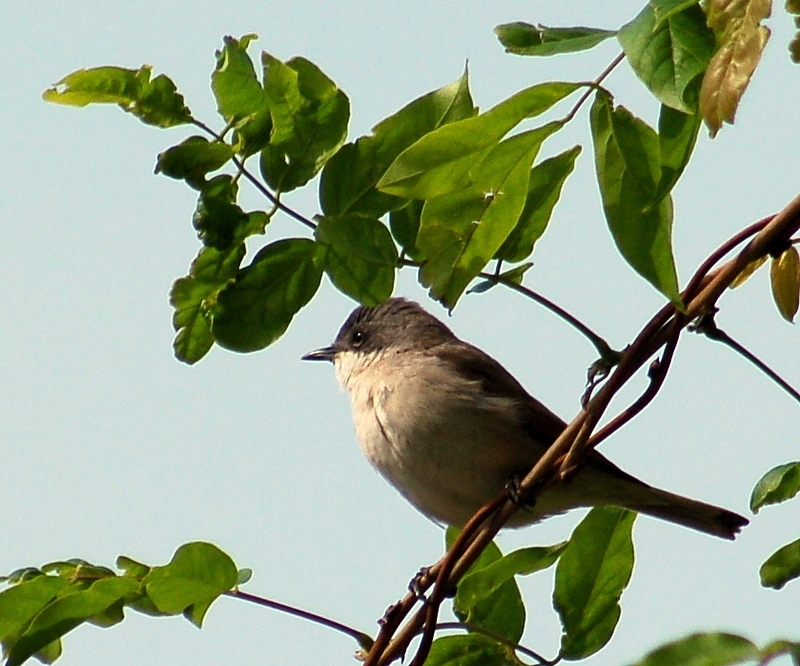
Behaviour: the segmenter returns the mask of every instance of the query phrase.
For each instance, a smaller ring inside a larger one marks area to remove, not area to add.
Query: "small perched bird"
[[[373,466],[416,508],[434,521],[462,527],[478,509],[503,491],[511,479],[524,477],[567,424],[530,395],[508,371],[480,349],[457,338],[447,326],[413,302],[394,297],[376,307],[357,307],[343,324],[333,345],[306,354],[304,360],[332,360],[340,383],[350,394],[354,424],[361,450]],[[620,506],[731,540],[749,520],[733,512],[654,488],[621,470],[597,451],[590,451],[579,470],[569,479],[552,485],[509,519],[509,526],[522,526],[577,507],[601,505]]]

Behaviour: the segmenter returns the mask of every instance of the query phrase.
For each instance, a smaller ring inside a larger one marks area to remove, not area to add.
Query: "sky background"
[[[354,304],[328,282],[275,346],[248,356],[215,349],[193,368],[174,360],[168,291],[200,248],[190,223],[196,194],[183,184],[152,173],[158,153],[193,132],[150,128],[114,107],[67,108],[41,102],[43,90],[74,69],[110,64],[136,68],[146,62],[173,78],[196,117],[220,128],[208,81],[223,35],[260,34],[252,54],[263,48],[283,60],[300,54],[314,61],[349,95],[352,104],[351,139],[409,101],[458,77],[468,59],[475,102],[484,110],[523,87],[545,80],[593,79],[620,50],[613,39],[585,54],[537,60],[504,54],[491,29],[511,20],[617,28],[637,14],[643,2],[418,2],[160,2],[3,0],[0,48],[0,279],[4,285],[0,302],[0,572],[75,556],[111,566],[120,553],[151,564],[166,563],[180,543],[211,540],[255,573],[246,590],[322,613],[374,634],[377,620],[420,567],[441,555],[443,532],[409,506],[361,457],[351,426],[348,401],[327,365],[300,362],[301,354],[329,343]],[[799,457],[800,407],[748,364],[720,345],[686,334],[662,393],[648,410],[601,447],[604,454],[649,483],[747,513],[749,491],[764,471]],[[631,663],[656,645],[693,631],[718,629],[739,632],[761,643],[780,637],[800,639],[798,581],[777,592],[759,587],[758,566],[773,550],[798,536],[800,501],[765,509],[733,544],[642,516],[634,529],[637,561],[615,638],[591,663],[597,666]],[[792,21],[776,4],[771,42],[736,118],[713,142],[704,134],[675,195],[674,245],[683,283],[706,255],[736,231],[785,205],[800,190],[800,70],[786,55]],[[181,618],[155,619],[133,613],[109,631],[86,626],[67,636],[61,664],[353,664],[354,642],[329,630],[227,598],[211,608],[201,632]],[[599,207],[585,107],[579,119],[545,146],[543,158],[578,142],[586,147],[525,279],[622,349],[663,302],[660,296],[622,262],[614,248]],[[594,349],[563,322],[518,295],[498,289],[464,298],[447,321],[457,334],[496,356],[537,397],[567,420],[574,416]],[[741,289],[722,298],[718,324],[799,386],[798,331],[778,318],[763,269]],[[529,615],[524,644],[548,656],[557,653],[560,626],[551,604],[552,570],[521,581]],[[504,550],[565,539],[582,514],[577,512],[499,537]],[[619,101],[653,124],[659,107],[624,64],[606,82]],[[402,273],[395,290],[446,316],[425,294],[410,271]],[[318,211],[314,185],[286,199],[308,217]],[[306,233],[296,222],[282,219],[271,224],[267,240]],[[242,198],[246,209],[268,207],[250,190]],[[617,404],[633,398],[645,385],[640,377]]]

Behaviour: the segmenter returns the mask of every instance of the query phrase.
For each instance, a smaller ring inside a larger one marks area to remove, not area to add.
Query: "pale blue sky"
[[[613,40],[586,54],[538,60],[506,56],[492,34],[494,25],[512,20],[616,28],[639,12],[642,0],[614,2],[249,2],[227,6],[208,2],[4,1],[0,47],[0,206],[3,292],[0,325],[0,535],[0,572],[72,556],[110,565],[120,553],[151,563],[166,562],[180,543],[200,539],[213,541],[256,573],[247,590],[314,610],[368,631],[419,568],[438,559],[442,532],[403,501],[361,458],[351,427],[347,398],[337,388],[331,367],[299,362],[302,353],[330,342],[353,303],[327,283],[276,345],[246,357],[217,349],[192,369],[173,359],[168,290],[200,247],[190,224],[195,194],[184,185],[152,173],[157,153],[186,136],[186,128],[160,132],[111,107],[79,110],[44,104],[39,95],[50,84],[77,68],[108,64],[136,67],[146,62],[173,77],[197,117],[218,126],[207,81],[224,34],[259,33],[257,46],[283,59],[300,54],[316,62],[351,97],[353,138],[408,101],[459,76],[468,59],[475,101],[484,109],[534,81],[594,78],[619,51]],[[687,335],[662,393],[649,410],[602,447],[620,466],[652,483],[745,513],[752,484],[771,466],[799,458],[800,407],[727,349]],[[700,629],[736,630],[760,642],[782,636],[800,638],[797,617],[800,581],[779,592],[760,588],[757,567],[777,547],[799,536],[800,502],[762,511],[734,545],[644,517],[636,525],[637,562],[616,636],[592,665],[626,664],[661,642]],[[800,68],[788,61],[791,20],[776,5],[770,45],[733,128],[726,126],[714,142],[703,137],[676,195],[675,245],[679,272],[685,281],[699,261],[732,233],[782,206],[797,194],[800,177]],[[134,614],[110,631],[85,626],[67,637],[61,664],[352,664],[352,641],[296,619],[224,599],[211,609],[202,632],[180,619],[153,619]],[[586,147],[538,252],[527,281],[622,347],[661,304],[660,296],[623,264],[613,247],[600,211],[585,116],[544,148],[543,157],[578,142]],[[448,322],[460,335],[495,355],[539,398],[567,419],[575,414],[593,348],[545,310],[500,289],[463,299]],[[723,301],[719,324],[800,386],[797,329],[778,319],[763,272]],[[551,607],[551,572],[522,582],[530,616],[525,644],[550,656],[558,649],[558,621]],[[653,123],[658,106],[623,65],[607,82],[619,101]],[[500,537],[503,549],[565,539],[579,513]],[[293,195],[289,201],[308,216],[317,212],[315,189]],[[396,293],[424,300],[410,272],[400,279]],[[288,219],[270,227],[271,238],[306,231]],[[247,193],[246,207],[265,207],[255,194]]]

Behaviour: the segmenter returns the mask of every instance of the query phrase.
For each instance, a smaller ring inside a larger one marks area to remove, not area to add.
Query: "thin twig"
[[[739,273],[752,261],[768,253],[776,243],[784,242],[800,229],[800,195],[768,222],[736,257],[711,273],[711,268],[729,251],[750,234],[750,230],[745,230],[719,248],[700,268],[684,294],[685,311],[678,314],[672,304],[665,305],[651,320],[622,354],[618,365],[600,390],[565,428],[519,485],[523,498],[532,498],[555,477],[572,450],[575,464],[585,452],[591,433],[612,399],[622,387],[660,348],[676,339],[675,329],[680,331],[691,321],[699,316],[713,312],[718,299]],[[500,505],[487,521],[483,519],[458,560],[453,566],[446,586],[453,587],[519,506],[501,494],[483,509]],[[384,666],[402,655],[427,618],[427,609],[421,609],[406,625],[394,639],[388,642],[392,632],[383,633],[380,649],[377,642],[369,657],[368,663]],[[392,624],[398,626],[414,604],[404,604],[392,617]],[[432,574],[444,562],[444,558],[431,569]]]
[[[623,60],[625,56],[624,52],[621,52],[592,83],[592,84],[583,94],[572,109],[562,121],[564,123],[571,121],[588,98]]]
[[[291,217],[313,230],[317,225],[313,221],[281,202],[279,198],[266,187],[247,169],[242,161],[237,157],[233,155],[232,160],[238,169],[251,183],[255,188],[269,200],[272,204]],[[222,141],[224,138],[204,123],[196,119],[192,119],[192,124],[207,132],[216,139]]]
[[[707,315],[698,321],[693,330],[704,335],[710,339],[725,344],[745,358],[775,382],[795,400],[800,403],[800,393],[765,363],[746,348],[723,331],[717,327],[713,315]]]
[[[223,593],[228,596],[241,599],[261,606],[269,608],[313,622],[340,632],[356,640],[361,648],[368,650],[372,647],[374,641],[368,634],[326,617],[276,601],[247,593],[240,590],[233,590]]]

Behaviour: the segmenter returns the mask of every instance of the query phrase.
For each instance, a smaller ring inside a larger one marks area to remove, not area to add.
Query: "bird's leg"
[[[427,597],[423,591],[423,581],[431,578],[430,567],[424,566],[418,572],[411,580],[408,585],[408,590],[419,600],[425,604],[427,601]]]
[[[519,473],[513,473],[508,478],[505,485],[505,490],[510,501],[522,509],[529,512],[535,504],[535,499],[527,500],[523,500],[520,490],[520,486],[524,475]]]

